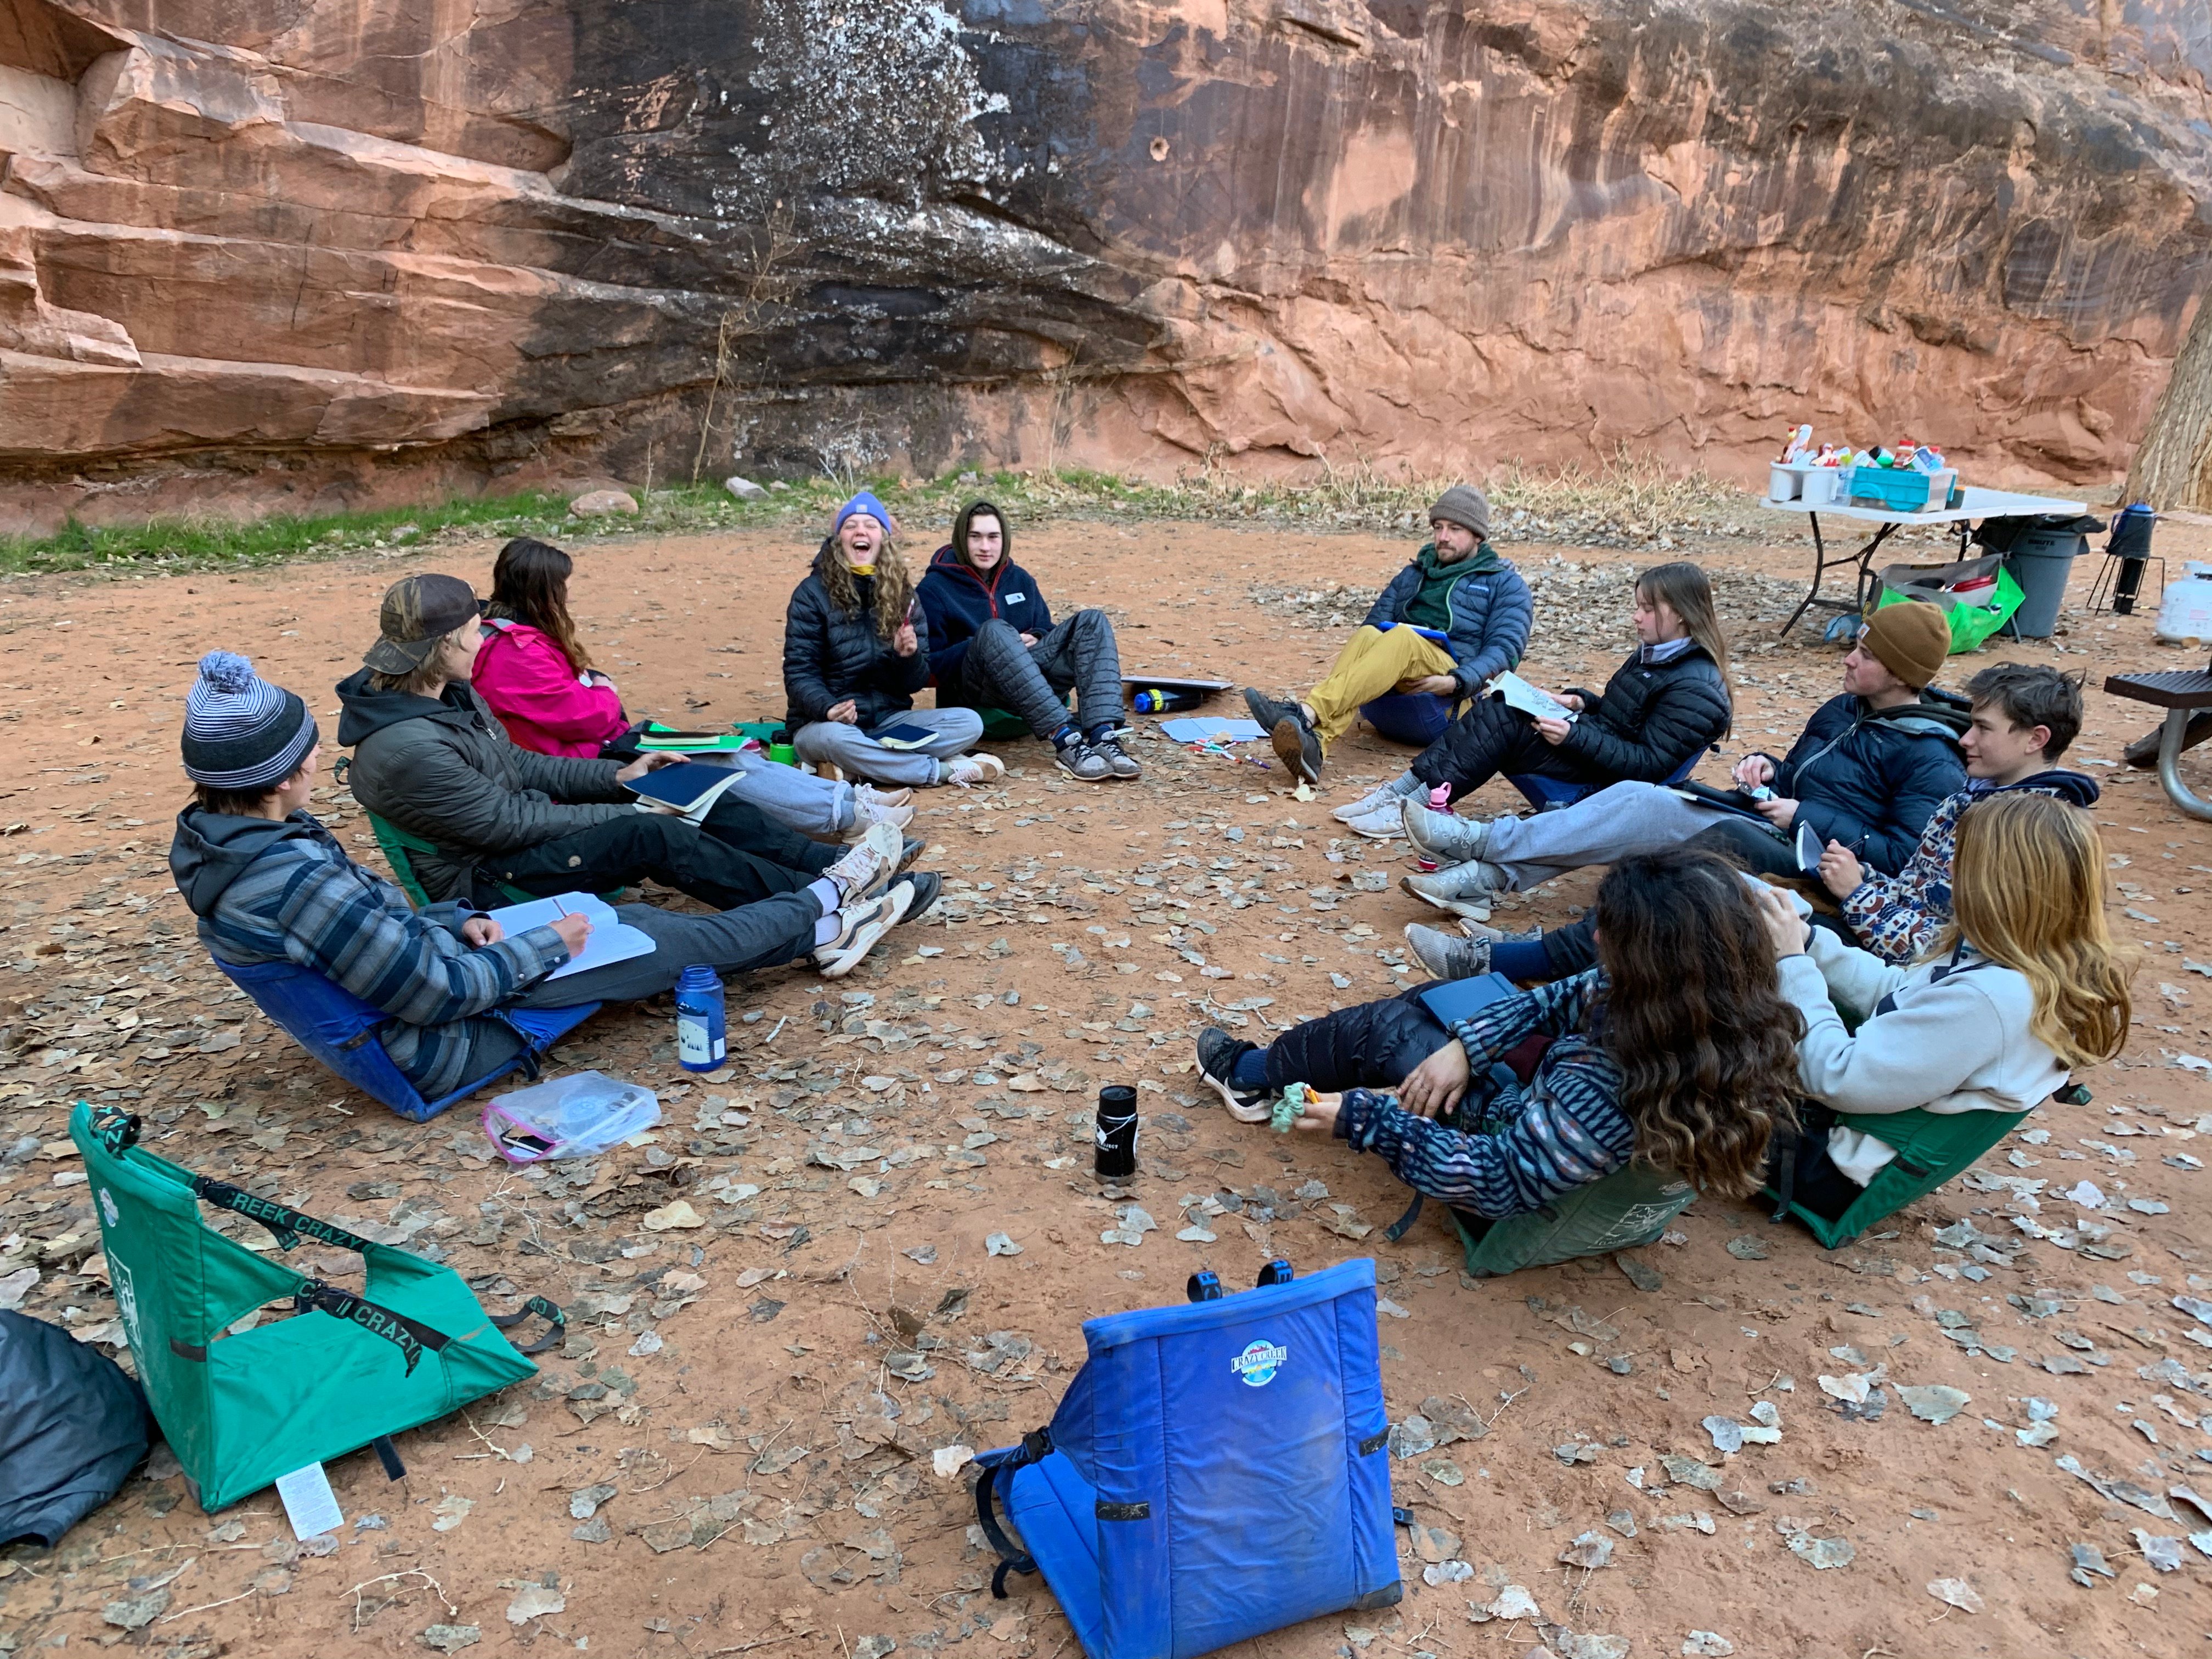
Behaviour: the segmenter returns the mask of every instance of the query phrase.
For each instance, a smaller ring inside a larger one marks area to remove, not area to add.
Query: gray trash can
[[[2005,565],[2022,589],[2022,602],[2005,630],[2020,637],[2042,639],[2051,636],[2075,559],[2088,552],[2087,536],[2073,531],[2036,528],[2021,532],[2005,555]]]

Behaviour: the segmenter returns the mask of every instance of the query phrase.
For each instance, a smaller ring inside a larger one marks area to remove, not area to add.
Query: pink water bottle
[[[1447,814],[1450,810],[1450,789],[1448,783],[1440,783],[1429,791],[1427,802],[1429,810]],[[1418,866],[1422,873],[1431,873],[1439,867],[1436,861],[1423,855],[1417,859]]]

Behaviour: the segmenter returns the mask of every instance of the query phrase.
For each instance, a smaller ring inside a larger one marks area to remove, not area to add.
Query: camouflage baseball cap
[[[442,638],[480,615],[480,607],[471,586],[460,579],[441,574],[423,574],[407,576],[390,587],[383,598],[380,617],[380,638],[363,656],[364,665],[376,672],[404,676],[421,667]]]

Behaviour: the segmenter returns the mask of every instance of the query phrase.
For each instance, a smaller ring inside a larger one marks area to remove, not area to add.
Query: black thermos
[[[2133,613],[2149,555],[2155,516],[2148,507],[2136,502],[2125,507],[2118,516],[2107,544],[2106,556],[2121,560],[2111,608],[2117,616]]]
[[[1123,1180],[1133,1175],[1136,1168],[1136,1145],[1139,1121],[1136,1107],[1136,1091],[1132,1086],[1117,1085],[1103,1087],[1099,1093],[1095,1128],[1095,1171],[1100,1178]]]

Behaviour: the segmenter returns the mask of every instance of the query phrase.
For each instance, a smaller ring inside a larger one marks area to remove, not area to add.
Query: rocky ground
[[[2116,927],[2142,951],[2136,1037],[2083,1107],[2051,1106],[1968,1177],[1833,1254],[1747,1204],[1699,1202],[1662,1244],[1633,1255],[1471,1282],[1433,1214],[1395,1247],[1380,1236],[1403,1198],[1387,1172],[1338,1148],[1235,1124],[1193,1084],[1190,1036],[1210,1020],[1249,1034],[1405,983],[1401,848],[1340,837],[1328,809],[1402,763],[1371,737],[1349,740],[1316,801],[1250,757],[1188,753],[1141,723],[1139,785],[1071,784],[1029,743],[1008,744],[1003,787],[926,796],[922,817],[947,902],[842,984],[783,970],[731,987],[732,1064],[703,1079],[679,1071],[665,1006],[603,1013],[557,1054],[657,1089],[665,1120],[644,1142],[586,1164],[515,1171],[493,1158],[471,1108],[416,1127],[332,1083],[209,968],[165,873],[181,700],[203,649],[238,648],[331,714],[389,580],[429,561],[397,552],[254,573],[5,584],[0,939],[0,1305],[19,1304],[129,1362],[66,1113],[78,1097],[126,1103],[163,1156],[453,1264],[496,1311],[541,1293],[571,1310],[570,1336],[530,1382],[399,1437],[404,1480],[359,1452],[330,1466],[344,1525],[301,1542],[267,1492],[219,1516],[201,1513],[166,1451],[54,1552],[0,1552],[0,1653],[120,1643],[174,1656],[536,1647],[641,1655],[945,1653],[1062,1659],[1073,1635],[1036,1580],[994,1601],[960,1458],[1044,1423],[1081,1355],[1083,1317],[1173,1301],[1199,1265],[1245,1285],[1264,1261],[1376,1256],[1407,1583],[1401,1607],[1266,1638],[1267,1659],[1436,1655],[2178,1653],[2212,1628],[2212,1240],[2203,1215],[2212,836],[2116,760],[2152,716],[2095,691],[2077,761],[2104,783]],[[1408,550],[1402,540],[1175,522],[1025,528],[1022,556],[1062,604],[1108,606],[1131,665],[1298,684]],[[574,592],[591,646],[641,713],[712,720],[777,714],[779,615],[812,536],[787,531],[607,544],[583,556]],[[1773,637],[1801,587],[1802,545],[1692,538],[1721,588],[1740,657],[1743,746],[1785,740],[1837,680],[1816,629]],[[1556,683],[1600,678],[1626,647],[1628,574],[1651,550],[1528,549],[1542,609],[1529,673]],[[2057,641],[2000,649],[2090,672],[2189,664],[2134,619],[2087,617],[2084,568]],[[1096,1089],[1133,1081],[1147,1113],[1138,1178],[1102,1189],[1085,1156]],[[1588,875],[1525,896],[1509,919],[1563,921],[1589,898]],[[360,811],[335,787],[317,806],[367,862],[376,857]],[[2203,526],[2166,526],[2162,553],[2212,552]],[[434,556],[481,584],[489,544]],[[310,1243],[297,1254],[331,1274],[351,1258]],[[209,1212],[251,1249],[261,1230]]]

